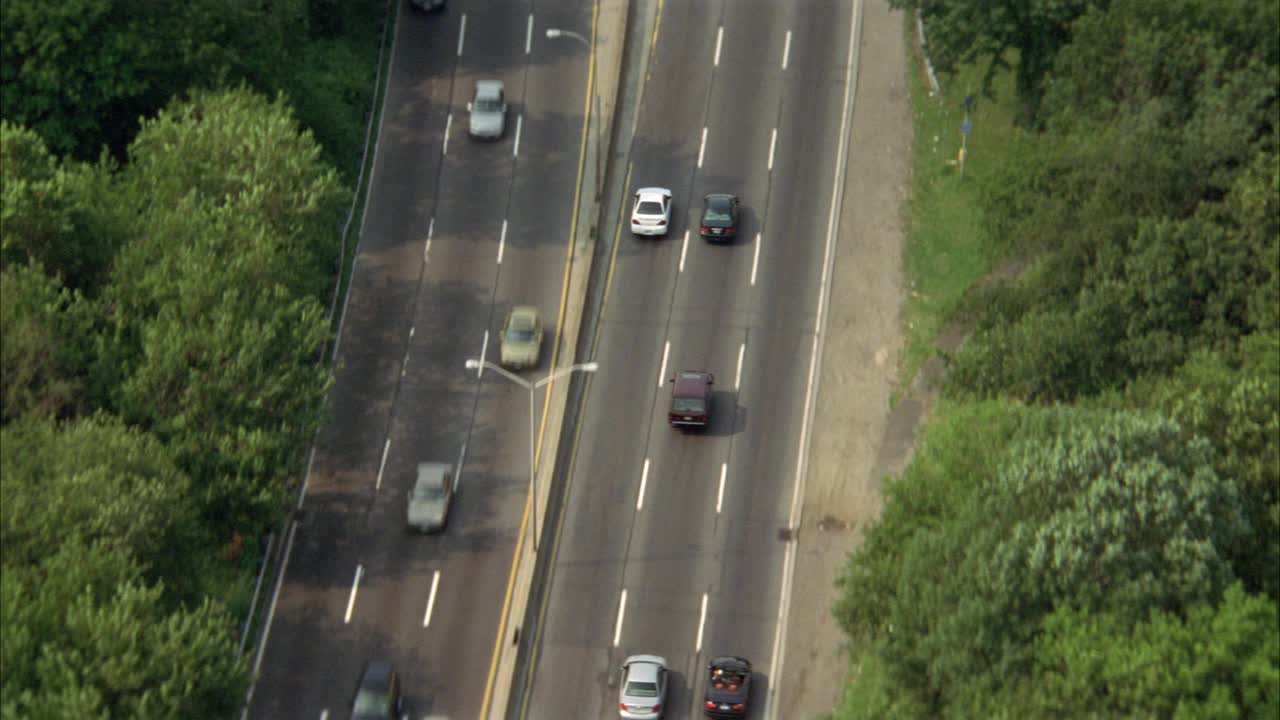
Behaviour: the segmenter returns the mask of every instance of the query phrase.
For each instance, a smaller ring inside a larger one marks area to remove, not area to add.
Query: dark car
[[[443,9],[445,5],[445,0],[409,0],[411,6],[416,10],[427,12],[433,12]]]
[[[711,416],[712,402],[711,387],[714,382],[714,376],[710,373],[702,371],[681,371],[669,379],[672,384],[672,394],[669,415],[669,422],[672,427],[703,429],[709,425]]]
[[[734,656],[725,656],[712,659],[707,666],[708,676],[704,700],[704,713],[707,717],[718,718],[741,718],[746,716],[749,708],[752,671],[751,663],[745,658]]]
[[[398,676],[389,662],[371,661],[366,664],[352,707],[352,720],[389,720],[400,717],[403,708]]]
[[[704,207],[700,227],[700,233],[703,238],[714,241],[732,239],[736,237],[739,217],[739,201],[735,195],[725,194],[709,194],[704,197]]]

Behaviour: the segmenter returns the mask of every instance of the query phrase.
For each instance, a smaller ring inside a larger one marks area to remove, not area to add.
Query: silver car
[[[470,115],[469,135],[479,139],[498,139],[504,134],[506,106],[503,81],[495,80],[481,80],[476,82],[475,90],[472,101],[467,104]]]
[[[454,490],[451,464],[436,462],[422,462],[417,465],[417,478],[413,489],[409,491],[407,501],[407,524],[410,529],[426,533],[443,531],[447,526],[449,509]]]
[[[620,717],[626,720],[656,720],[662,717],[666,698],[668,683],[667,661],[663,657],[652,655],[634,655],[627,658],[621,667],[621,675],[619,707]]]

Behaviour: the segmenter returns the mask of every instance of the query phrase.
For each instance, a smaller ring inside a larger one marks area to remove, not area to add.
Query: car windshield
[[[660,215],[663,213],[663,209],[660,203],[653,201],[642,201],[639,205],[637,212],[643,215]]]
[[[361,690],[356,698],[353,711],[356,716],[366,715],[386,715],[389,705],[389,698],[385,693],[369,690]]]
[[[729,221],[731,217],[727,206],[719,207],[713,204],[709,204],[704,214],[705,220],[716,222],[724,222]]]
[[[474,104],[476,110],[484,112],[496,112],[501,110],[501,104],[497,99],[489,98],[485,98],[481,99],[477,99]]]
[[[434,499],[442,497],[444,493],[442,487],[431,485],[419,485],[415,491],[415,496],[419,498],[428,499]]]
[[[634,697],[657,697],[658,692],[656,683],[650,682],[630,681],[626,687],[625,694]]]
[[[674,398],[672,404],[672,411],[679,413],[699,413],[704,411],[705,407],[704,401],[699,398]]]
[[[535,337],[534,331],[530,329],[522,329],[514,328],[508,330],[506,334],[506,339],[511,342],[520,342],[518,343],[532,342]]]

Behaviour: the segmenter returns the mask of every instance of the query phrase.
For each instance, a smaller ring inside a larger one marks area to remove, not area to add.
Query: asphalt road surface
[[[590,381],[561,524],[553,536],[554,558],[528,695],[517,702],[519,716],[533,719],[617,717],[617,667],[630,653],[665,655],[673,680],[666,718],[700,717],[705,662],[714,655],[733,654],[750,658],[756,668],[753,717],[764,717],[773,676],[786,545],[782,539],[793,497],[829,227],[848,64],[852,3],[838,0],[665,0],[632,148],[629,189],[662,185],[674,191],[672,232],[665,239],[633,238],[623,227],[599,326],[595,358],[601,368]],[[708,370],[716,375],[713,423],[706,433],[688,434],[667,427],[668,377],[679,370]],[[744,210],[736,244],[710,246],[697,236],[702,196],[716,191],[737,194]]]
[[[585,52],[571,40],[544,38],[548,26],[590,32],[591,6],[589,0],[534,0],[503,2],[453,0],[442,14],[422,15],[400,7],[368,205],[341,337],[329,425],[319,439],[274,611],[249,715],[255,718],[346,718],[364,661],[390,659],[402,676],[407,715],[473,718],[480,712],[516,540],[525,507],[528,478],[527,392],[496,375],[464,370],[465,360],[482,355],[496,362],[502,314],[514,304],[537,304],[548,324],[542,366],[532,379],[549,370],[579,164],[587,70]],[[447,534],[419,537],[405,532],[405,498],[419,460],[462,464]],[[466,106],[477,79],[504,80],[509,107],[505,137],[496,143],[469,140]]]

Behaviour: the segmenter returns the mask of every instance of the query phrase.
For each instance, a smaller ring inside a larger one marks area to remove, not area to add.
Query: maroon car
[[[714,382],[714,377],[711,373],[702,371],[681,371],[669,379],[672,384],[672,394],[669,415],[669,422],[672,427],[702,429],[710,424],[712,405],[711,387]]]

